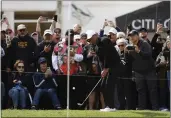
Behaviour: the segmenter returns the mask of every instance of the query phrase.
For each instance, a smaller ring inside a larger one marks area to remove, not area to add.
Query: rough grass
[[[68,114],[68,117],[146,117],[144,118],[149,117],[149,118],[156,117],[170,117],[170,112],[152,111],[124,111],[106,112],[102,112],[95,110],[70,110],[67,112],[67,110],[35,110],[2,110],[2,117],[42,117],[67,117],[67,113]]]

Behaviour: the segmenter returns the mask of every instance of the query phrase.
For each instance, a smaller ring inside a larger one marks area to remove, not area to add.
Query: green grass
[[[95,110],[69,110],[68,112],[68,116],[71,117],[150,117],[148,118],[157,117],[170,117],[170,112],[152,111],[124,111],[106,112],[102,112]],[[67,117],[67,110],[35,110],[2,110],[2,117],[42,117]]]

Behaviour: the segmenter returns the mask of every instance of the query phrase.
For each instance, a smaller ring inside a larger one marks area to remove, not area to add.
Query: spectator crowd
[[[95,105],[97,101],[97,97],[99,97],[101,111],[130,110],[144,110],[149,109],[154,110],[169,111],[170,81],[170,30],[165,31],[163,26],[160,22],[157,25],[156,31],[152,39],[148,39],[148,32],[146,28],[142,28],[139,30],[133,30],[129,24],[126,32],[121,31],[118,25],[116,27],[112,21],[105,20],[102,28],[98,33],[93,30],[87,30],[86,32],[82,32],[82,28],[79,24],[75,24],[73,28],[66,30],[64,38],[61,34],[62,28],[56,28],[57,19],[54,15],[50,28],[44,31],[43,35],[41,35],[41,28],[42,22],[46,20],[45,17],[40,16],[37,21],[36,30],[35,32],[31,33],[27,31],[27,27],[23,24],[17,25],[17,34],[11,29],[7,18],[2,19],[0,23],[6,23],[8,27],[6,30],[1,30],[1,92],[2,108],[24,109],[28,108],[27,104],[28,98],[31,103],[30,109],[39,109],[40,98],[44,95],[48,95],[52,102],[54,109],[63,109],[57,91],[59,85],[55,79],[60,75],[68,75],[68,64],[70,68],[69,72],[71,76],[77,75],[84,76],[88,77],[86,86],[89,93],[99,80],[96,77],[103,80],[90,95],[87,104],[89,110],[96,109]],[[107,34],[103,33],[106,26],[111,27]],[[70,52],[70,62],[68,62],[68,52]],[[12,106],[8,106],[9,101],[12,101]],[[32,89],[34,94],[29,94]],[[70,50],[68,50],[68,46],[70,46]]]

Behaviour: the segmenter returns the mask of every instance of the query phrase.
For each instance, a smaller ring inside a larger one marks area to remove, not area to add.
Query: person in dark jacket
[[[124,48],[125,50],[125,48],[128,44],[127,40],[125,38],[121,38],[116,41],[116,44],[118,45],[114,46],[119,48],[116,48],[119,54],[122,64],[122,71],[117,80],[117,89],[119,104],[120,102],[119,110],[124,110],[126,109],[131,110],[135,110],[136,108],[136,87],[135,82],[132,81],[132,61],[127,58],[126,59]]]
[[[53,69],[52,64],[52,60],[51,62],[52,58],[52,55],[54,47],[56,44],[56,43],[52,41],[52,34],[53,34],[51,30],[49,29],[48,29],[44,31],[44,35],[42,36],[44,36],[44,40],[39,44],[38,45],[37,49],[36,50],[36,58],[39,59],[41,57],[45,57],[47,61],[48,67],[51,67],[49,68]]]
[[[58,86],[52,74],[52,73],[51,69],[48,69],[47,65],[47,61],[44,57],[40,57],[42,58],[39,58],[38,63],[40,66],[39,72],[36,72],[33,76],[33,81],[36,88],[36,90],[32,104],[32,109],[37,109],[38,107],[39,101],[42,95],[44,94],[48,94],[52,101],[53,105],[55,109],[61,109],[61,107],[60,103],[56,94],[56,87]]]
[[[12,98],[14,109],[17,109],[19,106],[20,105],[22,109],[26,108],[26,99],[27,95],[26,97],[27,90],[26,85],[27,87],[27,75],[26,75],[22,72],[24,72],[24,62],[21,60],[17,60],[15,64],[14,65],[15,70],[16,68],[17,73],[13,73],[11,78],[12,78],[11,82],[12,87],[9,91],[9,96]]]
[[[163,29],[163,25],[159,23],[158,25],[157,23],[157,30],[153,37],[151,41],[152,51],[152,56],[155,61],[157,58],[157,57],[162,50],[163,44],[165,43],[166,39],[162,39],[160,34],[164,31],[161,30]]]
[[[31,38],[27,32],[26,27],[25,25],[21,24],[19,25],[18,25],[17,29],[18,31],[18,35],[12,39],[14,40],[11,41],[11,45],[9,54],[10,58],[9,59],[8,68],[12,69],[12,67],[9,67],[14,64],[16,60],[23,60],[25,64],[25,71],[31,71],[35,70],[34,66],[35,66],[34,62],[35,60],[34,53],[35,55],[36,44],[33,38]],[[34,68],[33,70],[31,69]]]
[[[168,98],[167,100],[168,96],[168,91],[170,88],[170,86],[168,86],[170,83],[170,77],[166,76],[169,74],[170,74],[170,40],[166,41],[166,42],[163,47],[163,51],[159,54],[156,60],[156,64],[158,79],[159,94],[160,110],[163,111],[168,111],[168,103],[167,105],[168,101],[167,103]]]
[[[130,48],[126,47],[126,51],[130,57],[132,61],[132,68],[135,73],[135,80],[138,93],[138,108],[139,110],[143,110],[147,108],[147,89],[146,85],[148,86],[148,90],[150,95],[150,100],[152,105],[152,109],[155,110],[159,110],[158,96],[157,85],[157,79],[155,71],[155,66],[154,61],[152,57],[152,52],[151,47],[147,41],[142,40],[139,36],[138,32],[136,30],[132,30],[129,34],[130,41],[132,42],[134,48]]]
[[[98,53],[100,60],[102,64],[103,69],[101,73],[101,77],[103,78],[107,77],[108,78],[104,79],[105,89],[104,87],[103,93],[106,106],[106,108],[105,109],[101,109],[101,111],[115,111],[114,106],[114,90],[116,82],[117,77],[120,69],[119,70],[120,64],[120,58],[114,46],[115,46],[116,42],[116,38],[117,30],[115,28],[111,28],[110,32],[109,30],[110,36],[110,40],[108,37],[104,37],[100,39],[102,40],[98,43],[99,48],[99,52]]]
[[[88,78],[87,82],[88,86],[88,91],[89,93],[96,84],[100,78],[99,79],[102,69],[100,61],[98,55],[97,56],[98,51],[98,47],[96,43],[98,38],[98,36],[96,32],[92,30],[89,30],[85,33],[90,34],[87,36],[89,36],[87,40],[90,43],[84,47],[84,51],[83,53],[84,57],[84,61],[87,67],[86,70],[86,74],[89,76],[99,76],[99,77],[92,77]],[[96,101],[95,101],[96,99],[94,98],[97,98],[96,95],[98,92],[99,87],[97,87],[92,93],[89,98],[89,109],[93,109],[95,108],[94,106]],[[101,91],[100,92],[100,101],[103,109],[104,107],[105,109],[105,105],[103,95]]]
[[[142,39],[146,41],[151,45],[151,43],[147,36],[148,36],[148,32],[146,28],[141,28],[139,31],[139,35]]]

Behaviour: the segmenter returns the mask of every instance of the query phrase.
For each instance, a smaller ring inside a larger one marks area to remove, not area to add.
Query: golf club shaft
[[[81,105],[82,106],[89,97],[94,90],[103,78],[101,78],[94,87],[88,95]]]

